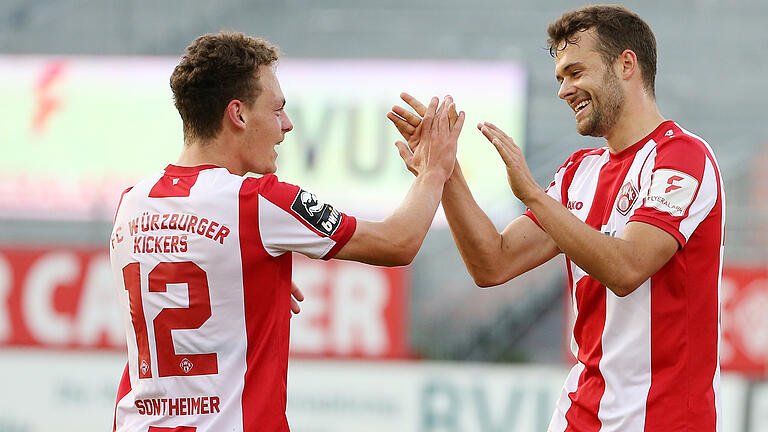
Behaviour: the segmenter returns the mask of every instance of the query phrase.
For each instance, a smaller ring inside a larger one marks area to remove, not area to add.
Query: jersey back
[[[237,176],[215,166],[179,167],[170,165],[160,173],[141,182],[122,194],[110,242],[111,266],[126,329],[128,362],[119,391],[115,415],[116,431],[288,431],[285,415],[291,279],[291,251],[297,251],[316,258],[329,259],[348,241],[355,229],[355,220],[320,201],[312,194],[269,175],[257,179]]]

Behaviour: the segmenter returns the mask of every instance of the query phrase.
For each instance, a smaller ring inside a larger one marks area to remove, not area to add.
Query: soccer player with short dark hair
[[[442,202],[451,231],[469,272],[479,286],[499,285],[561,254],[565,255],[575,318],[571,346],[577,362],[568,376],[549,427],[548,432],[603,432],[720,431],[719,312],[725,213],[725,201],[720,172],[712,150],[706,142],[660,114],[655,101],[656,40],[647,23],[625,7],[589,6],[565,13],[548,27],[549,41],[559,87],[558,95],[573,111],[578,133],[606,139],[603,147],[577,151],[562,165],[545,191],[534,182],[520,148],[499,127],[485,121],[477,126],[495,147],[506,165],[510,189],[529,209],[499,233],[473,199],[458,163],[443,191]],[[420,122],[420,117],[398,106],[388,116],[407,139]],[[421,114],[425,106],[406,94],[403,99]],[[413,172],[418,172],[406,155],[405,162]]]

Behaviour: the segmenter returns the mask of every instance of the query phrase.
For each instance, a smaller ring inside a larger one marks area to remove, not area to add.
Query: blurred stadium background
[[[581,3],[565,1],[437,0],[376,2],[364,0],[306,1],[0,0],[0,432],[110,430],[116,386],[126,358],[107,259],[112,214],[121,189],[174,161],[181,146],[181,124],[173,107],[167,78],[185,47],[199,34],[229,29],[263,37],[282,47],[283,56],[278,71],[295,129],[279,149],[279,177],[302,185],[343,210],[368,218],[382,218],[404,195],[410,180],[392,145],[397,136],[383,116],[404,90],[423,98],[449,91],[468,114],[468,125],[488,119],[504,127],[523,145],[536,180],[544,186],[567,156],[578,148],[601,145],[576,133],[571,112],[557,97],[552,61],[545,48],[546,24]],[[479,290],[468,277],[443,220],[439,216],[415,262],[407,268],[383,269],[340,262],[322,263],[295,257],[295,279],[308,295],[300,315],[293,318],[288,413],[293,431],[308,432],[368,430],[413,432],[544,431],[571,359],[566,352],[568,319],[562,257],[502,287]],[[708,140],[719,158],[727,194],[727,241],[725,261],[722,353],[725,432],[768,431],[768,164],[768,116],[765,85],[768,3],[761,0],[694,0],[674,1],[623,1],[651,24],[659,44],[657,98],[663,114]],[[500,161],[470,126],[463,131],[460,156],[475,194],[500,228],[522,211],[507,188]]]

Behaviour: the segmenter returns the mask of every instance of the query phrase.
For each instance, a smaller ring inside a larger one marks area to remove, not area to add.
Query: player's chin
[[[277,171],[277,167],[275,163],[274,159],[271,161],[263,162],[257,165],[254,165],[251,171],[256,174],[262,175],[271,174],[275,173]]]
[[[273,159],[272,163],[267,166],[265,170],[267,174],[272,174],[276,172],[277,170],[277,166],[275,161]]]

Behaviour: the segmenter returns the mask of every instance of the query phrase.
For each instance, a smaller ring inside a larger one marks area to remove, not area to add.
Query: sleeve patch
[[[291,210],[302,219],[320,232],[328,236],[332,236],[340,226],[342,217],[341,213],[332,206],[319,201],[315,194],[308,192],[300,188],[291,206]]]
[[[680,171],[669,169],[657,169],[653,174],[649,193],[645,201],[646,207],[651,207],[668,213],[674,217],[680,217],[684,215],[691,203],[697,190],[699,182],[695,177]]]

